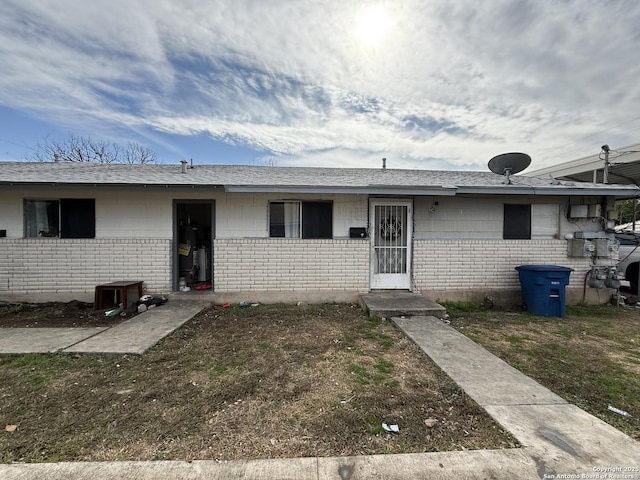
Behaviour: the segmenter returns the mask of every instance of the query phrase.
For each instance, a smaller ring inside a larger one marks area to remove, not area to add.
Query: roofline
[[[103,188],[136,189],[141,187],[147,189],[203,189],[223,191],[225,186],[218,184],[169,184],[165,183],[161,184],[135,183],[98,183],[94,182],[80,183],[75,182],[71,183],[57,182],[0,182],[0,187],[6,187],[19,188],[26,187],[49,188]]]
[[[363,186],[354,187],[288,186],[266,186],[233,185],[231,186],[225,186],[225,191],[232,193],[277,193],[300,194],[355,194],[378,195],[410,195],[419,196],[423,195],[454,196],[459,189],[456,187],[435,187],[422,188],[411,186],[373,186],[369,187]]]
[[[560,192],[550,187],[534,187],[535,195],[546,195],[544,196],[552,195],[575,196],[603,196],[616,197],[631,198],[640,197],[640,188],[637,187],[632,189],[618,188],[614,189],[588,188],[578,188],[567,190]]]
[[[476,186],[478,187],[458,187],[457,194],[487,194],[510,195],[526,195],[549,196],[610,196],[630,198],[640,197],[640,187],[635,185],[623,186],[616,186],[617,188],[610,186],[606,188],[598,187],[575,187],[559,185],[546,187],[534,186],[513,186],[501,188],[492,186],[488,187]]]
[[[27,182],[23,183],[15,182],[0,182],[0,187],[21,188],[27,187],[48,188],[115,188],[119,189],[192,190],[224,191],[231,193],[275,193],[298,194],[342,194],[387,195],[436,196],[453,196],[463,194],[516,195],[559,196],[610,196],[624,198],[633,198],[640,197],[640,187],[633,185],[614,185],[609,184],[605,187],[575,187],[560,185],[547,187],[510,185],[498,186],[431,186],[423,188],[412,186],[393,186],[377,185],[352,187],[344,186],[300,186],[278,185],[232,185],[210,184],[156,184],[134,183],[99,183]]]

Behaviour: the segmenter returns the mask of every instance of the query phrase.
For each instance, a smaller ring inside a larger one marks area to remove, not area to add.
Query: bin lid
[[[570,272],[574,270],[568,267],[556,265],[521,265],[514,268],[519,271],[520,270],[552,272]]]

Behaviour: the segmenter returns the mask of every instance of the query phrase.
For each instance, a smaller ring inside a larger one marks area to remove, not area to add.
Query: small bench
[[[116,281],[110,283],[96,286],[95,290],[94,305],[95,309],[101,309],[122,303],[125,309],[129,306],[128,299],[128,291],[131,289],[137,289],[137,296],[133,304],[141,297],[143,292],[142,281]],[[105,301],[105,294],[111,293],[113,301]]]

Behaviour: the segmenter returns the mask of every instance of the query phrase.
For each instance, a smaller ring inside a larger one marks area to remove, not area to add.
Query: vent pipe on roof
[[[187,163],[189,163],[185,160],[181,160],[182,168],[182,173],[185,174],[186,174]]]
[[[382,158],[382,169],[385,170],[386,170],[386,158]]]
[[[603,152],[604,152],[604,160],[603,179],[603,183],[608,185],[609,181],[609,166],[610,168],[609,157],[610,147],[606,144],[601,147]]]

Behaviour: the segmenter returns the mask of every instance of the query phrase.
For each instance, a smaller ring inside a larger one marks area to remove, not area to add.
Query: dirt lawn
[[[220,460],[397,453],[515,447],[517,442],[497,425],[392,324],[367,317],[358,306],[345,304],[256,306],[245,309],[210,307],[142,356],[101,357],[58,354],[0,356],[0,462],[89,460],[214,459]],[[40,319],[31,308],[0,307],[0,326],[93,325],[91,309],[77,307],[77,318],[73,320],[68,304],[63,322],[49,308],[39,308]],[[399,434],[385,433],[382,423],[399,425]]]
[[[47,327],[97,327],[112,326],[132,316],[124,317],[119,316],[111,317],[105,316],[105,310],[95,310],[92,303],[76,301],[69,302],[55,302],[31,304],[27,303],[0,303],[0,327],[42,328]]]

